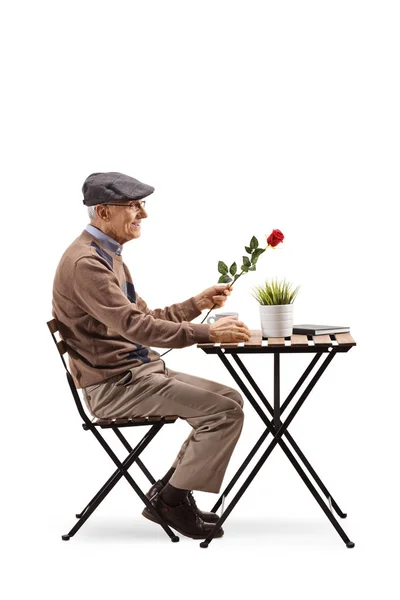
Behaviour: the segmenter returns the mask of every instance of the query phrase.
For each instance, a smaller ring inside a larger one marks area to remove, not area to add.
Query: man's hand
[[[219,319],[210,325],[210,342],[215,343],[231,343],[248,342],[251,337],[251,332],[247,326],[242,321],[238,321],[237,317],[224,317]]]
[[[195,296],[196,305],[200,311],[211,308],[216,304],[216,308],[222,308],[225,303],[227,298],[231,293],[232,288],[231,284],[217,284],[205,290],[201,293]]]

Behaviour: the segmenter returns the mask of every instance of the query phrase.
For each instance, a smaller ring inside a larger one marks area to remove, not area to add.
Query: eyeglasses
[[[142,200],[134,204],[120,204],[122,203],[114,204],[109,203],[105,204],[102,205],[106,206],[117,206],[130,208],[133,212],[137,212],[142,208],[144,209],[146,204],[146,200]]]

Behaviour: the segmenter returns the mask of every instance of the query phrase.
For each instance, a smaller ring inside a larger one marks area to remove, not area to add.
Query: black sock
[[[171,506],[177,506],[182,503],[187,496],[189,490],[174,487],[169,483],[167,483],[160,493],[161,497],[165,503]]]
[[[167,473],[164,476],[161,480],[164,486],[166,485],[171,477],[175,470],[175,468],[171,467]]]

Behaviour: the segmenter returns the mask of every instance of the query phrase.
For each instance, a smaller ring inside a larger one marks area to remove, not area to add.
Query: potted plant
[[[280,281],[274,279],[270,282],[267,280],[264,285],[253,288],[253,297],[259,302],[260,308],[261,329],[263,337],[287,337],[292,335],[293,325],[293,303],[300,286],[298,286],[293,292],[290,288],[291,284],[287,283],[286,280]]]

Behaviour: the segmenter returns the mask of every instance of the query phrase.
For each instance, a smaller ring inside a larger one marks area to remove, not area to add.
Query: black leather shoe
[[[194,497],[191,491],[189,494],[189,500],[201,519],[206,522],[210,523],[214,523],[218,521],[219,517],[216,513],[211,512],[201,511],[197,506]],[[150,500],[154,494],[161,492],[164,486],[163,482],[160,480],[155,482],[146,495]],[[145,506],[146,516],[151,515],[150,511]]]
[[[164,502],[159,493],[155,493],[155,495],[151,498],[151,502],[157,512],[165,522],[181,534],[194,539],[205,539],[211,531],[215,524],[206,522],[202,520],[187,497],[180,505],[173,507],[168,505]],[[142,515],[153,522],[157,522],[145,506]],[[224,535],[223,529],[219,528],[214,537],[218,538]]]

